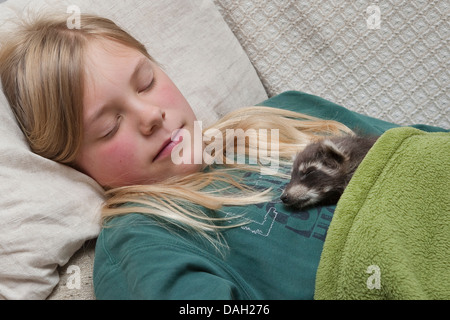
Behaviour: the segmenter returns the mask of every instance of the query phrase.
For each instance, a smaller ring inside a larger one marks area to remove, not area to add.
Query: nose
[[[285,192],[284,191],[280,197],[280,199],[281,199],[283,203],[288,203],[289,201],[289,197],[287,193]]]
[[[143,135],[151,135],[157,128],[162,126],[162,124],[166,117],[166,113],[158,107],[145,107],[138,116],[140,117],[139,122],[140,120],[140,130]]]

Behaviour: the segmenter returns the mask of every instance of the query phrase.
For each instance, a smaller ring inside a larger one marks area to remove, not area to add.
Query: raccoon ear
[[[322,143],[323,147],[324,145],[324,150],[328,156],[335,160],[339,163],[343,163],[347,158],[347,157],[338,146],[332,141],[328,139],[324,139]]]

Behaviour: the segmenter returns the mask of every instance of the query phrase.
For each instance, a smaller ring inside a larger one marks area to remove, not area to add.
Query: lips
[[[172,137],[166,140],[162,145],[159,151],[155,157],[153,161],[155,161],[166,157],[171,154],[172,151],[174,147],[180,143],[183,139],[181,135],[181,128],[172,133]]]

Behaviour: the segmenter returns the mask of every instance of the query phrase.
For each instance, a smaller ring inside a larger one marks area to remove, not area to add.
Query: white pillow
[[[43,299],[49,295],[59,280],[57,267],[65,264],[74,253],[88,239],[96,237],[100,229],[99,210],[103,197],[102,189],[94,180],[72,169],[45,159],[30,152],[25,140],[2,93],[0,97],[0,254],[0,298],[13,299]],[[70,5],[76,5],[82,13],[93,13],[110,18],[145,44],[150,53],[164,68],[191,104],[199,119],[208,125],[230,110],[247,105],[253,105],[267,99],[266,93],[254,69],[238,42],[210,0],[163,0],[107,1],[71,0],[67,1],[53,0],[9,0],[0,4],[0,27],[2,31],[10,27],[9,19],[21,18],[27,7],[32,12],[46,10],[65,12]]]

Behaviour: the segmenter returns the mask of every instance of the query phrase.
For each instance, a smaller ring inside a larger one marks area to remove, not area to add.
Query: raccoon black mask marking
[[[292,168],[291,179],[280,198],[284,204],[300,209],[314,205],[327,205],[336,204],[351,178],[356,169],[375,142],[377,137],[370,137],[348,136],[342,137],[326,138],[318,142],[310,144],[300,153],[296,157]]]

